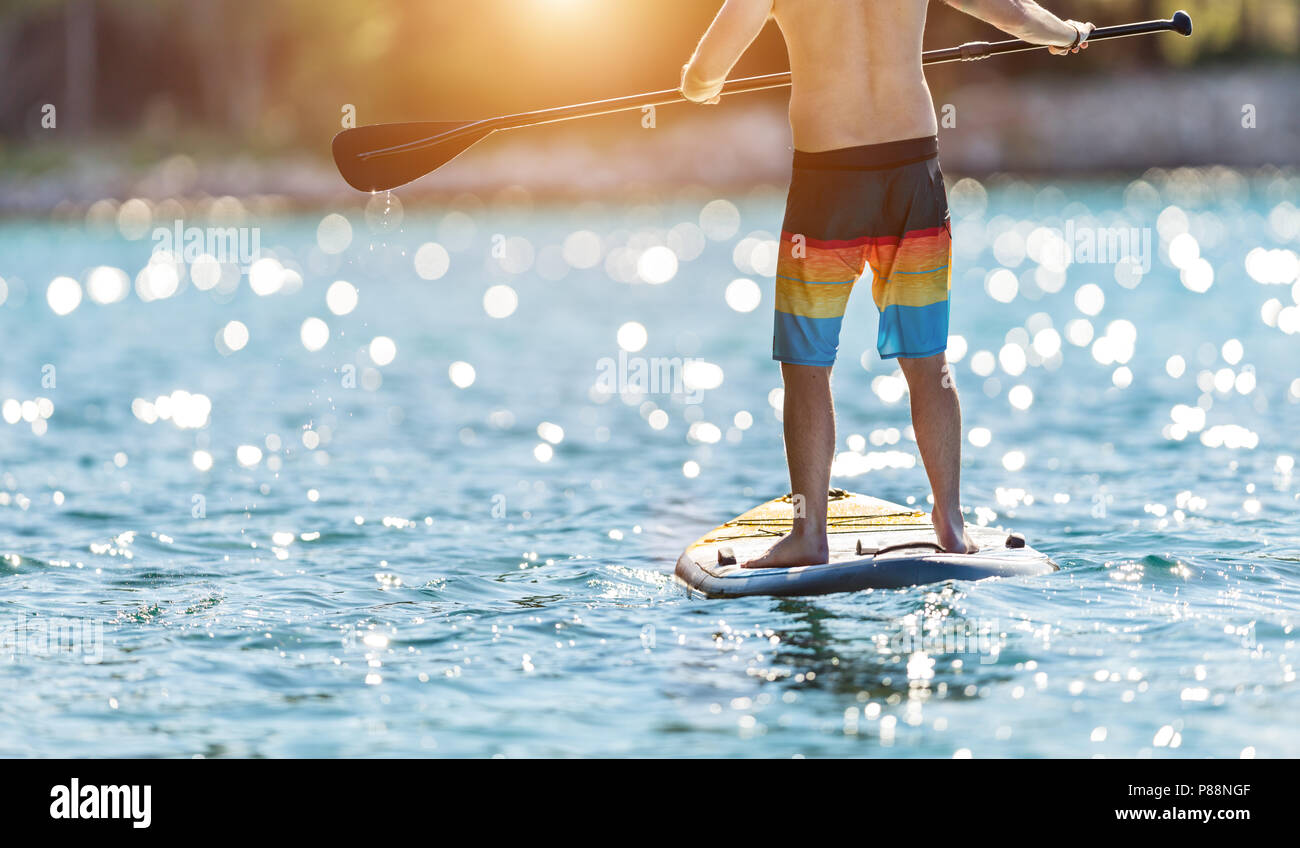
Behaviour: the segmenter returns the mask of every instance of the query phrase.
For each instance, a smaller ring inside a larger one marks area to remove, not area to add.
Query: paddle
[[[393,189],[436,170],[485,137],[497,131],[677,103],[685,100],[677,89],[673,89],[467,122],[420,122],[380,124],[344,130],[335,136],[332,143],[333,158],[344,180],[355,189],[370,192]],[[924,52],[922,62],[927,65],[976,60],[1002,54],[1047,48],[1015,39],[997,42],[972,42],[949,48]],[[1190,36],[1193,24],[1187,12],[1179,11],[1170,19],[1134,23],[1095,29],[1088,39],[1092,41],[1170,31]],[[792,82],[790,72],[737,79],[726,83],[720,94],[726,95],[788,86]]]

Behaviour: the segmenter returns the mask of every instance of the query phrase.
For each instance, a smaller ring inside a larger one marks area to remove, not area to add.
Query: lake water
[[[780,228],[781,196],[772,188],[717,196],[699,188],[622,204],[545,204],[522,197],[334,210],[349,219],[245,213],[263,257],[243,278],[205,258],[185,266],[150,260],[152,225],[169,227],[174,206],[98,208],[90,222],[0,222],[0,688],[0,754],[70,756],[1300,756],[1298,657],[1300,358],[1297,180],[1275,174],[1202,171],[1055,186],[1006,179],[952,186],[956,259],[951,350],[965,411],[963,499],[971,521],[1015,528],[1062,566],[1053,576],[797,599],[691,599],[671,574],[682,547],[722,520],[786,491],[776,366],[771,361],[770,235]],[[850,305],[836,379],[840,437],[834,485],[924,507],[926,489],[897,372],[874,356],[875,312],[862,284]],[[1150,265],[1089,261],[1088,238],[1114,241],[1132,227]],[[638,388],[637,365],[661,367],[681,385]],[[1075,262],[1066,267],[1059,246],[1069,234]]]

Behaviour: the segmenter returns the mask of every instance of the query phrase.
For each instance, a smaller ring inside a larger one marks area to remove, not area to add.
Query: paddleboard
[[[675,575],[691,589],[712,598],[764,595],[787,596],[816,595],[876,588],[897,588],[951,580],[978,580],[991,577],[1038,576],[1058,570],[1050,559],[1028,545],[1022,536],[991,528],[970,525],[966,531],[980,549],[974,554],[945,553],[939,548],[928,514],[874,497],[833,489],[828,504],[829,563],[788,568],[745,569],[738,565],[760,555],[792,528],[793,508],[789,495],[766,502],[719,526],[688,547],[676,564]]]

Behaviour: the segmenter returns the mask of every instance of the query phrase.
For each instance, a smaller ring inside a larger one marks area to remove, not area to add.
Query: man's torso
[[[933,135],[938,131],[933,105],[921,66],[922,39],[929,0],[775,0],[773,13],[787,44],[793,79],[789,114],[797,150],[820,151]]]

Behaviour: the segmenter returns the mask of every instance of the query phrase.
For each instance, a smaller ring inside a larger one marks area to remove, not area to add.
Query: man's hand
[[[1081,50],[1086,50],[1088,46],[1088,38],[1095,29],[1095,25],[1089,22],[1081,22],[1067,19],[1066,23],[1072,26],[1077,32],[1077,39],[1071,46],[1052,46],[1047,49],[1054,55],[1066,55],[1070,53],[1077,53]]]
[[[721,84],[713,86],[702,86],[691,78],[690,71],[690,64],[683,66],[680,88],[682,95],[690,101],[706,105],[717,105],[720,101]]]

